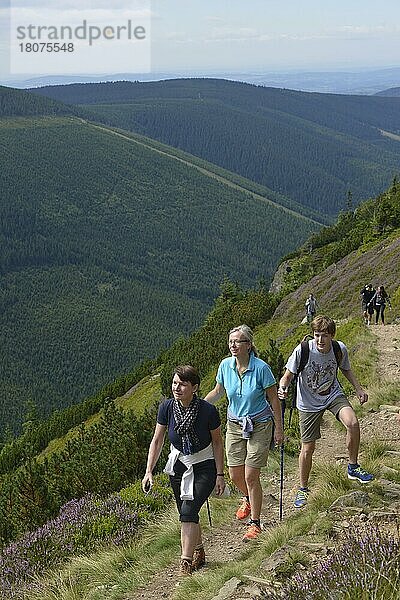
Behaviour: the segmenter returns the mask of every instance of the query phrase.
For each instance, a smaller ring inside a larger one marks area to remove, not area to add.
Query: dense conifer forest
[[[218,293],[219,285],[226,276],[246,287],[252,286],[258,279],[270,280],[282,252],[296,248],[319,224],[233,186],[229,187],[211,173],[206,174],[129,137],[107,129],[93,126],[77,117],[30,116],[34,111],[52,113],[55,102],[16,90],[15,111],[29,116],[0,118],[2,169],[0,175],[2,198],[0,209],[0,321],[3,334],[0,356],[1,431],[18,430],[27,412],[31,413],[34,405],[39,417],[67,407],[96,392],[115,378],[119,378],[146,359],[153,357],[180,335],[186,334],[200,323]]]
[[[22,116],[45,115],[60,115],[73,114],[74,109],[65,105],[60,101],[56,101],[38,96],[33,95],[28,92],[0,86],[0,116]]]
[[[351,190],[355,204],[378,193],[398,174],[400,144],[381,132],[396,134],[400,131],[400,99],[374,96],[349,96],[300,92],[257,86],[230,81],[206,79],[188,79],[153,82],[121,82],[97,84],[74,84],[66,86],[46,86],[32,91],[73,104],[80,104],[85,114],[95,120],[147,135],[184,150],[252,180],[303,205],[332,216],[345,208],[347,193]]]

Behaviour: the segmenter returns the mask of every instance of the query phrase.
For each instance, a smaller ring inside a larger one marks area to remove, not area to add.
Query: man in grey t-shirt
[[[332,343],[336,330],[335,322],[331,318],[324,316],[317,316],[312,322],[313,339],[309,341],[309,356],[306,364],[298,376],[297,387],[297,406],[299,410],[299,417],[301,440],[301,449],[299,457],[300,485],[294,504],[297,509],[306,504],[309,494],[308,483],[316,440],[321,437],[320,426],[324,411],[329,410],[347,429],[346,443],[349,455],[348,477],[364,484],[369,482],[375,477],[361,468],[358,462],[358,455],[360,440],[359,422],[337,379],[337,366],[354,388],[361,404],[368,400],[368,395],[359,383],[351,369],[346,346],[340,341],[341,360],[338,366]],[[285,372],[279,383],[278,396],[282,399],[286,398],[289,384],[300,367],[301,345],[298,345],[288,359]]]

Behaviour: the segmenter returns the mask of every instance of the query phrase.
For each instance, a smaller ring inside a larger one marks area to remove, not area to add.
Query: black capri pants
[[[174,466],[175,475],[170,475],[170,481],[174,494],[181,522],[188,522],[199,523],[199,513],[200,509],[212,492],[215,486],[216,480],[216,467],[215,460],[211,459],[193,465],[194,477],[194,483],[193,492],[194,500],[181,500],[180,495],[180,489],[182,476],[186,468],[181,461],[177,460]]]

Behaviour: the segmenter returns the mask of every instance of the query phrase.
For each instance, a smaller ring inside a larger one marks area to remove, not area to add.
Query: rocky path
[[[383,381],[400,382],[400,323],[393,323],[393,324],[382,326],[383,325],[373,326],[373,332],[377,338],[377,346],[379,354],[378,372]]]
[[[210,566],[224,563],[236,558],[242,553],[244,545],[241,540],[244,530],[244,525],[233,517],[231,521],[206,533],[204,539],[207,555],[207,561]],[[383,326],[373,327],[379,356],[378,372],[382,383],[400,382],[400,323]],[[363,442],[374,440],[388,441],[400,451],[400,424],[395,414],[383,410],[378,412],[367,413],[360,422]],[[329,463],[336,462],[347,463],[344,431],[338,428],[329,414],[324,420],[322,431],[323,438],[317,446],[314,462]],[[125,600],[157,600],[161,598],[171,598],[176,587],[177,579],[178,560],[174,560],[168,567],[157,574],[149,585],[125,596]],[[270,528],[279,524],[279,480],[276,475],[265,482],[262,518],[264,528]],[[297,487],[296,473],[285,476],[283,502],[285,519],[293,510],[293,497]],[[235,582],[233,582],[233,589],[224,596],[231,599],[256,597],[248,593],[235,591]]]

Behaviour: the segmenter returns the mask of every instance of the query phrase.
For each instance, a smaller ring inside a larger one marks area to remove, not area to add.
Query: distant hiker
[[[375,323],[378,324],[379,316],[381,316],[381,321],[384,326],[384,311],[387,302],[392,309],[389,296],[385,290],[383,285],[377,287],[377,289],[375,293],[371,299],[369,304],[375,309]]]
[[[375,291],[372,284],[368,284],[361,290],[360,294],[362,299],[362,307],[364,322],[365,324],[370,325],[371,323],[372,316],[374,312],[374,308],[371,302],[372,298],[374,297]]]
[[[205,557],[199,520],[199,511],[214,489],[217,495],[222,495],[225,488],[223,446],[220,425],[220,418],[217,409],[197,396],[200,380],[198,373],[191,365],[175,367],[172,383],[172,398],[163,401],[159,407],[155,431],[149,448],[146,471],[142,481],[142,490],[147,493],[153,484],[152,472],[161,452],[166,432],[171,443],[171,450],[164,471],[169,475],[181,522],[181,548],[180,575],[190,575],[205,564]]]
[[[306,300],[305,305],[307,321],[309,323],[312,321],[316,314],[318,304],[316,299],[312,293],[310,293],[310,294]]]
[[[338,363],[333,348],[333,340],[337,327],[331,318],[324,316],[317,316],[312,322],[313,339],[308,342],[309,350],[308,360],[302,371],[298,374],[297,385],[297,404],[299,411],[301,446],[299,458],[300,484],[294,503],[297,509],[307,504],[309,493],[308,483],[316,440],[321,437],[320,426],[325,410],[329,410],[347,429],[346,443],[349,455],[348,478],[364,483],[370,482],[374,477],[362,469],[358,463],[360,436],[359,422],[338,381],[337,376]],[[285,372],[280,381],[278,393],[280,398],[286,398],[291,380],[298,371],[301,358],[301,343],[294,350],[287,362]],[[359,383],[351,369],[346,347],[342,342],[338,342],[341,351],[340,370],[354,388],[362,405],[368,400],[368,395]]]
[[[215,387],[205,396],[205,400],[214,403],[226,393],[228,401],[226,444],[227,463],[232,481],[244,495],[242,502],[236,513],[236,517],[241,520],[251,517],[247,530],[243,537],[243,542],[256,538],[261,531],[260,520],[263,494],[260,479],[260,469],[267,465],[268,454],[273,433],[273,423],[275,419],[274,441],[279,445],[283,443],[282,417],[277,392],[276,382],[269,366],[258,357],[258,353],[253,341],[253,331],[246,325],[241,325],[229,331],[228,344],[231,356],[223,359],[218,368]]]

